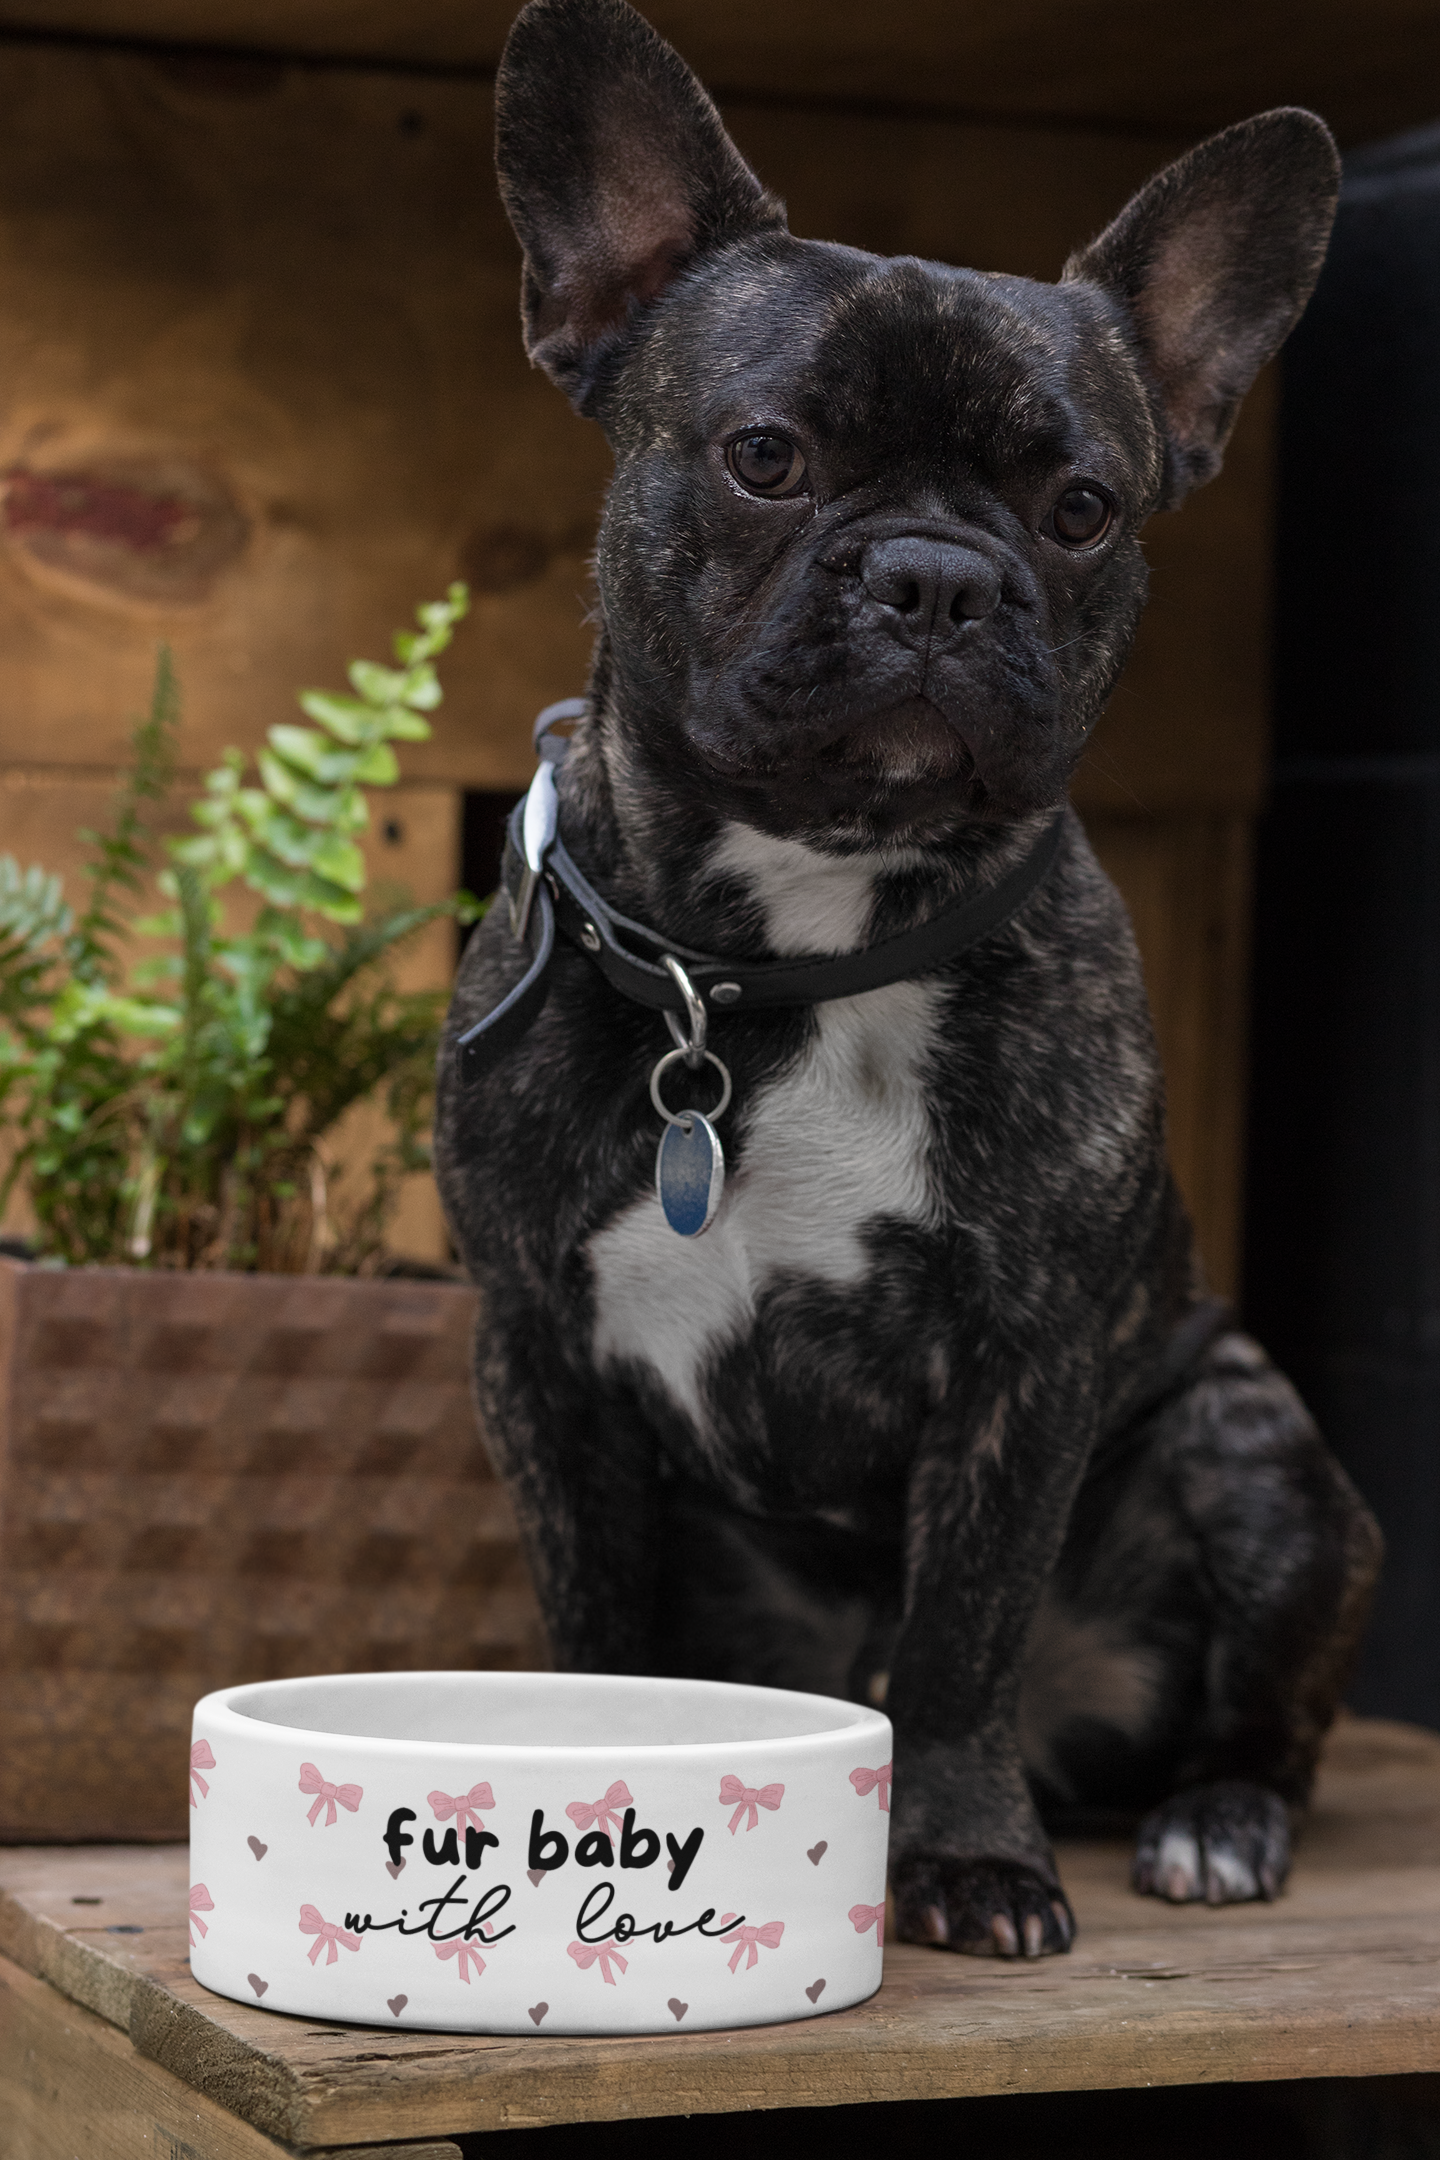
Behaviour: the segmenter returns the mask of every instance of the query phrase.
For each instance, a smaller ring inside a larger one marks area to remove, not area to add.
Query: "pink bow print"
[[[615,1781],[603,1797],[591,1804],[577,1802],[568,1805],[565,1811],[579,1831],[585,1831],[593,1824],[614,1834],[619,1835],[621,1824],[616,1811],[633,1805],[633,1797],[623,1781]]]
[[[468,1794],[451,1796],[437,1789],[428,1794],[428,1800],[438,1820],[443,1822],[453,1815],[458,1829],[463,1831],[470,1827],[478,1829],[484,1826],[478,1819],[481,1810],[494,1810],[496,1804],[489,1781],[476,1783]]]
[[[325,1780],[319,1768],[312,1763],[306,1762],[301,1765],[299,1787],[300,1793],[317,1795],[308,1816],[311,1827],[315,1825],[322,1806],[327,1808],[326,1827],[337,1822],[336,1801],[350,1812],[357,1812],[363,1796],[363,1789],[356,1784],[336,1785]]]
[[[205,1885],[198,1884],[190,1886],[189,1897],[189,1911],[191,1923],[190,1941],[193,1947],[195,1941],[194,1928],[198,1927],[202,1938],[208,1934],[206,1923],[198,1916],[203,1912],[214,1911],[214,1904]]]
[[[345,1932],[338,1923],[326,1921],[313,1905],[306,1903],[301,1905],[299,1928],[302,1933],[318,1937],[308,1953],[310,1962],[314,1965],[323,1946],[328,1952],[326,1960],[327,1967],[336,1963],[338,1959],[337,1943],[352,1951],[359,1951],[362,1942],[358,1936]]]
[[[470,1980],[470,1971],[466,1968],[472,1964],[477,1978],[486,1969],[484,1960],[472,1945],[462,1940],[457,1939],[436,1945],[436,1956],[443,1961],[458,1957],[458,1971],[460,1979],[468,1985]]]
[[[848,1915],[857,1933],[865,1932],[873,1924],[877,1929],[877,1946],[883,1946],[885,1907],[883,1901],[875,1905],[857,1904],[850,1909]]]
[[[758,1825],[758,1808],[762,1807],[769,1811],[778,1811],[785,1788],[783,1783],[772,1783],[760,1788],[745,1787],[737,1777],[727,1774],[721,1778],[719,1797],[720,1804],[734,1807],[735,1811],[729,1825],[731,1835],[735,1834],[742,1817],[748,1808],[749,1816],[747,1832]]]
[[[849,1773],[849,1780],[861,1798],[879,1786],[879,1807],[881,1812],[889,1812],[889,1791],[892,1780],[892,1763],[888,1762],[875,1769],[858,1768]]]
[[[610,1967],[612,1963],[618,1965],[622,1972],[628,1970],[628,1962],[611,1943],[589,1945],[573,1940],[568,1946],[567,1954],[575,1961],[579,1969],[587,1969],[599,1960],[605,1984],[616,1985]]]
[[[192,1744],[189,1759],[189,1775],[193,1786],[198,1786],[201,1796],[208,1796],[209,1786],[207,1780],[200,1774],[203,1769],[214,1769],[215,1758],[208,1741],[202,1740]],[[188,1797],[191,1807],[198,1805],[192,1789]]]
[[[753,1968],[758,1961],[758,1944],[773,1948],[779,1946],[784,1930],[784,1922],[774,1921],[758,1927],[742,1926],[719,1938],[724,1942],[734,1942],[737,1946],[728,1964],[732,1974],[737,1970],[741,1956],[749,1951],[745,1970]],[[724,1920],[734,1916],[725,1914]]]

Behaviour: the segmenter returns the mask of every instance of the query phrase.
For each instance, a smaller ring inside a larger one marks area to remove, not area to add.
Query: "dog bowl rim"
[[[419,1671],[300,1675],[245,1683],[212,1691],[196,1702],[192,1718],[239,1737],[320,1747],[343,1745],[375,1751],[380,1757],[449,1754],[521,1762],[575,1756],[602,1758],[637,1755],[661,1759],[695,1755],[734,1758],[739,1750],[771,1755],[780,1748],[810,1752],[852,1736],[862,1743],[867,1734],[889,1748],[893,1730],[884,1711],[843,1698],[753,1684],[663,1676],[500,1671],[466,1668],[429,1668]],[[773,1734],[754,1738],[647,1742],[616,1739],[594,1742],[516,1742],[385,1736],[283,1724],[231,1707],[238,1699],[258,1693],[325,1684],[349,1689],[374,1679],[419,1681],[472,1678],[511,1687],[556,1682],[625,1686],[636,1684],[732,1697],[778,1698],[836,1714],[834,1723],[817,1732]]]

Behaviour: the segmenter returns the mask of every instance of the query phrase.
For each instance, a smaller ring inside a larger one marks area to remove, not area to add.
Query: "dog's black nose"
[[[862,555],[860,570],[862,584],[871,597],[903,619],[906,629],[943,635],[949,627],[989,617],[998,605],[1001,581],[998,570],[978,551],[919,535],[903,535],[871,543]]]

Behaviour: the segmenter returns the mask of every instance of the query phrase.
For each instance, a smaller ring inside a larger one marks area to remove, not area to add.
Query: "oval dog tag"
[[[709,1120],[697,1110],[683,1113],[686,1123],[668,1123],[658,1146],[656,1162],[656,1191],[669,1226],[679,1235],[693,1237],[702,1234],[712,1223],[722,1197],[725,1169],[723,1150],[719,1137]]]

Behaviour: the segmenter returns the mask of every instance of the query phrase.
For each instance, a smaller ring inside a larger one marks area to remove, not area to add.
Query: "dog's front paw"
[[[1247,1781],[1228,1780],[1187,1789],[1169,1799],[1144,1819],[1138,1836],[1132,1878],[1135,1889],[1177,1902],[1205,1901],[1213,1905],[1277,1897],[1290,1865],[1289,1823],[1285,1805],[1274,1791]]]
[[[1076,1930],[1073,1915],[1058,1883],[1031,1867],[1006,1860],[920,1859],[899,1862],[892,1873],[899,1938],[976,1955],[1034,1958],[1069,1950]]]

